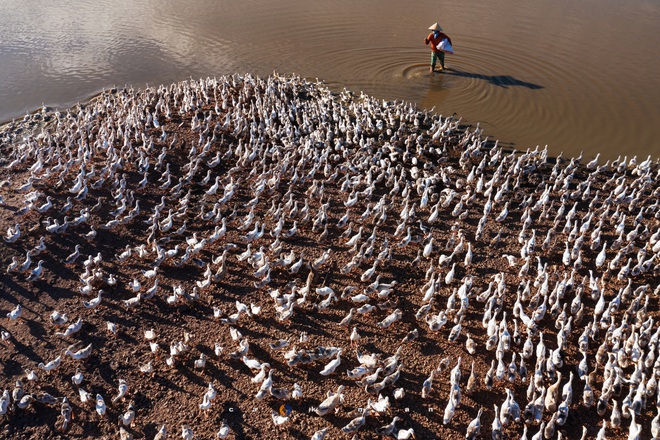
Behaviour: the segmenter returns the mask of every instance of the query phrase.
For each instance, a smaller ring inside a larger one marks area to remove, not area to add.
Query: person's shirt
[[[425,39],[425,43],[427,46],[430,42],[431,43],[431,47],[434,52],[442,52],[436,48],[442,41],[442,40],[446,38],[449,42],[449,43],[453,45],[450,38],[445,34],[442,32],[437,32],[437,36],[434,36],[435,32],[431,32]]]

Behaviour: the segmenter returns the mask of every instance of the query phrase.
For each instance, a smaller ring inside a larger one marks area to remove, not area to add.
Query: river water
[[[132,85],[137,88],[195,78],[247,72],[262,76],[275,72],[320,79],[333,88],[368,93],[387,100],[406,100],[446,116],[455,113],[469,124],[479,123],[490,138],[521,149],[547,145],[552,154],[578,155],[583,150],[587,159],[600,152],[603,158],[631,155],[660,157],[660,3],[656,0],[492,0],[488,1],[402,0],[117,0],[1,0],[0,5],[0,121],[7,121],[45,105],[63,108],[85,100],[111,86]],[[428,74],[430,52],[423,42],[428,27],[437,20],[454,42],[455,55],[447,55],[447,72],[433,75]]]

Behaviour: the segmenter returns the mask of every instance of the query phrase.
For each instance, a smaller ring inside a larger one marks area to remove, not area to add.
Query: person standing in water
[[[431,62],[430,71],[432,74],[435,70],[436,63],[438,59],[440,60],[441,70],[445,69],[445,53],[441,50],[438,47],[443,40],[447,39],[450,45],[452,44],[450,38],[446,34],[442,32],[442,28],[437,22],[428,28],[432,31],[424,40],[426,45],[431,44]]]

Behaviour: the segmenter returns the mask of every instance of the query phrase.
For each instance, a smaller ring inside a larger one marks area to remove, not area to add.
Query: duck
[[[134,406],[131,402],[128,407],[126,412],[121,415],[120,416],[120,422],[121,422],[123,426],[132,426],[134,425],[135,413],[135,408]]]
[[[125,380],[120,378],[119,380],[118,378],[118,393],[114,398],[113,396],[112,403],[114,404],[118,402],[120,400],[124,399],[128,391],[128,384]]]
[[[3,238],[8,243],[16,243],[21,236],[21,225],[20,223],[16,223],[13,227],[11,226],[7,227],[7,232]]]
[[[385,413],[389,411],[390,407],[389,396],[383,397],[380,393],[377,401],[368,400],[368,407],[370,408],[377,414]]]
[[[559,386],[561,382],[562,374],[561,372],[557,372],[557,378],[554,384],[550,385],[547,389],[544,403],[546,411],[553,412],[557,409],[557,403],[559,396],[558,397],[559,391]]]
[[[65,265],[73,265],[77,259],[80,255],[80,251],[81,247],[78,243],[74,247],[74,252],[67,256],[65,260]]]
[[[501,440],[502,438],[502,426],[499,417],[497,417],[498,412],[498,407],[495,403],[494,407],[494,411],[496,415],[492,423],[492,429],[491,433],[493,440]]]
[[[36,268],[32,269],[30,273],[26,279],[29,282],[34,282],[40,279],[43,273],[43,266],[44,260],[39,260],[38,264]]]
[[[63,357],[59,356],[54,359],[50,361],[45,364],[41,361],[38,365],[38,367],[48,373],[55,370],[61,365],[62,358]]]
[[[193,440],[194,438],[194,431],[189,425],[185,424],[183,425],[182,426],[182,436],[183,440]]]
[[[22,317],[22,306],[18,303],[14,309],[13,309],[6,315],[10,321],[15,321]]]
[[[479,408],[477,416],[472,420],[468,426],[465,436],[466,440],[475,440],[479,436],[481,428],[481,417],[483,412],[483,408]]]
[[[396,423],[400,421],[400,417],[396,416],[394,416],[391,422],[388,424],[376,429],[376,433],[382,436],[392,436],[396,429]]]
[[[325,366],[325,367],[318,373],[324,376],[330,375],[334,373],[337,368],[341,363],[341,355],[343,350],[339,349],[337,353],[336,358],[334,359]]]
[[[84,301],[82,303],[85,308],[90,309],[96,309],[99,305],[100,304],[102,299],[102,294],[105,292],[102,290],[98,290],[96,298],[93,299],[89,301],[82,300]]]
[[[326,396],[326,398],[314,411],[320,416],[324,416],[328,414],[332,411],[340,404],[344,402],[344,396],[343,392],[345,389],[345,385],[340,385],[335,393],[329,391]]]
[[[1,397],[0,398],[0,415],[4,416],[8,413],[9,409],[10,399],[9,391],[5,389]]]
[[[104,400],[101,394],[97,394],[96,397],[96,403],[95,407],[96,411],[99,416],[104,416],[106,413],[106,405]]]
[[[73,344],[66,349],[64,353],[65,355],[69,355],[72,359],[79,360],[87,359],[92,353],[92,342],[85,347],[73,353],[72,350],[77,344]]]
[[[362,411],[362,415],[357,417],[353,419],[347,424],[341,428],[341,431],[347,434],[351,434],[357,432],[366,422],[366,417],[370,414],[371,410],[370,408],[367,408]]]
[[[73,411],[71,406],[67,397],[63,397],[60,411],[61,419],[61,425],[59,428],[59,432],[66,432],[73,418]]]

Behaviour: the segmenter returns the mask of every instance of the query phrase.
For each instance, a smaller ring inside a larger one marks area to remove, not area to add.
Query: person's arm
[[[425,39],[425,41],[424,39],[426,45],[428,45],[430,41],[430,38],[432,34],[429,34]]]

